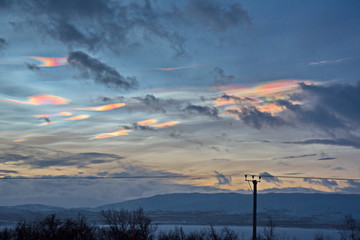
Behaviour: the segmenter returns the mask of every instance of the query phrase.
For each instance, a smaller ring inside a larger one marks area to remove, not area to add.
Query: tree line
[[[134,211],[123,210],[110,210],[102,211],[102,216],[104,220],[103,225],[93,225],[88,223],[86,218],[80,215],[76,218],[59,219],[54,213],[42,219],[30,221],[23,221],[19,222],[13,227],[5,227],[0,230],[0,240],[246,240],[244,236],[240,236],[232,230],[226,227],[218,230],[211,226],[199,231],[184,231],[180,226],[167,231],[158,231],[157,226],[153,224],[151,218],[146,215],[142,208],[140,208]],[[313,240],[360,240],[360,226],[358,222],[349,215],[345,217],[341,226],[339,227],[338,236],[326,236],[321,233],[315,235]],[[257,237],[258,240],[291,240],[283,235],[277,235],[275,224],[271,218],[268,223]]]

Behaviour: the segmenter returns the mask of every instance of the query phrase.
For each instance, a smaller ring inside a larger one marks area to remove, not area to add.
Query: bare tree
[[[276,239],[275,232],[275,226],[276,226],[274,222],[270,216],[268,220],[268,221],[263,231],[264,237],[265,240],[274,240]]]
[[[350,215],[346,215],[344,219],[343,225],[341,226],[339,230],[340,240],[360,240],[360,228],[358,225],[357,221]]]
[[[130,211],[122,209],[120,210],[107,210],[102,212],[103,218],[104,216],[105,224],[109,226],[109,231],[104,231],[108,233],[107,234],[107,239],[113,239],[136,240],[153,240],[155,237],[156,226],[152,225],[151,219],[147,216],[145,214],[142,208],[140,208],[134,211]]]

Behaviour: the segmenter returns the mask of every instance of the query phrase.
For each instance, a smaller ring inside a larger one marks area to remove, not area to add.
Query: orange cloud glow
[[[212,102],[216,106],[223,106],[239,104],[243,106],[253,106],[259,109],[259,111],[266,112],[274,113],[278,113],[284,110],[284,109],[274,103],[274,100],[285,99],[289,99],[289,94],[299,91],[301,90],[299,83],[303,82],[306,84],[315,84],[310,81],[288,80],[280,80],[278,81],[269,82],[258,85],[254,87],[243,87],[231,88],[227,87],[222,89],[226,95],[232,96],[235,98],[225,98],[219,97]],[[235,99],[239,97],[239,100]]]
[[[22,101],[11,99],[5,99],[5,101],[22,104],[37,105],[44,105],[48,104],[57,105],[61,105],[68,104],[71,100],[57,96],[52,95],[48,94],[41,94],[37,95],[29,96],[27,101]]]
[[[67,57],[49,57],[33,56],[28,57],[39,61],[41,62],[41,64],[37,66],[41,67],[53,67],[66,65],[68,64]]]
[[[275,104],[266,104],[262,106],[260,106],[258,107],[259,111],[263,112],[278,113],[283,111],[284,109],[282,107]]]
[[[300,88],[299,83],[303,82],[307,84],[312,84],[314,83],[310,81],[288,80],[281,80],[277,81],[269,82],[258,85],[254,87],[244,87],[232,89],[225,90],[226,93],[240,97],[268,97],[281,96],[285,94],[287,94],[300,90]]]
[[[149,120],[138,121],[137,124],[142,126],[151,125],[156,123],[159,121],[156,119],[147,119]]]
[[[185,69],[194,68],[198,66],[195,64],[191,65],[179,67],[175,67],[163,68],[158,68],[159,70],[166,71],[173,71]]]
[[[12,141],[15,142],[15,143],[27,141],[27,139],[23,138],[21,139],[16,139]]]
[[[86,119],[90,117],[89,115],[75,115],[77,116],[70,117],[65,119],[65,120],[69,120],[73,121]]]
[[[181,122],[175,121],[169,121],[165,122],[151,125],[156,128],[164,128],[173,126],[178,124]]]
[[[107,133],[100,134],[94,137],[93,139],[100,139],[109,138],[119,136],[129,135],[127,134],[133,130],[120,130],[118,131]]]
[[[45,126],[53,124],[58,123],[58,121],[51,121],[49,122],[45,122],[37,125],[40,126]]]
[[[46,117],[61,116],[70,116],[73,114],[69,112],[58,112],[60,113],[49,114],[45,114],[33,115],[36,117],[41,118]]]
[[[107,111],[116,109],[122,107],[126,105],[125,103],[115,103],[111,104],[105,105],[94,107],[90,107],[78,108],[70,109],[73,110],[77,110],[94,111]]]

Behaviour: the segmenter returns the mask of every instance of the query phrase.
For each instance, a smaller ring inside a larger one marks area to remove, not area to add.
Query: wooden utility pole
[[[256,231],[257,225],[257,183],[260,182],[261,178],[261,176],[251,175],[251,179],[248,178],[248,175],[245,175],[245,181],[252,182],[253,184],[253,227],[252,240],[257,240],[257,229]]]

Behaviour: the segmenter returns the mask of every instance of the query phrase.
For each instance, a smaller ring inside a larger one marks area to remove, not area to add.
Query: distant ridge
[[[141,207],[146,211],[214,211],[228,213],[250,213],[252,210],[252,194],[222,193],[211,194],[197,193],[176,193],[170,194],[158,195],[151,197],[132,200],[116,203],[104,205],[97,207],[98,210],[107,209],[118,209],[122,208],[132,210]],[[360,195],[348,194],[333,194],[313,193],[309,194],[301,193],[269,193],[258,195],[258,212],[272,212],[270,211],[282,212],[299,216],[305,216],[317,214],[351,214],[355,217],[360,217]]]
[[[94,208],[65,208],[35,204],[31,204],[12,206],[0,206],[0,224],[14,224],[19,221],[24,220],[38,219],[47,215],[54,213],[63,218],[75,218],[81,214],[87,217],[89,221],[97,224],[102,222],[101,211],[109,209],[124,209],[133,210],[140,207],[144,209],[156,223],[165,224],[187,224],[196,225],[200,224],[227,225],[251,225],[252,199],[252,194],[224,193],[209,194],[201,193],[175,193],[171,194],[157,195],[150,197],[137,199],[104,205]],[[278,226],[309,227],[335,227],[342,222],[344,216],[350,214],[355,218],[360,219],[360,195],[349,194],[299,193],[269,193],[258,195],[258,214],[259,224],[266,224],[267,219],[271,216],[275,221]]]

